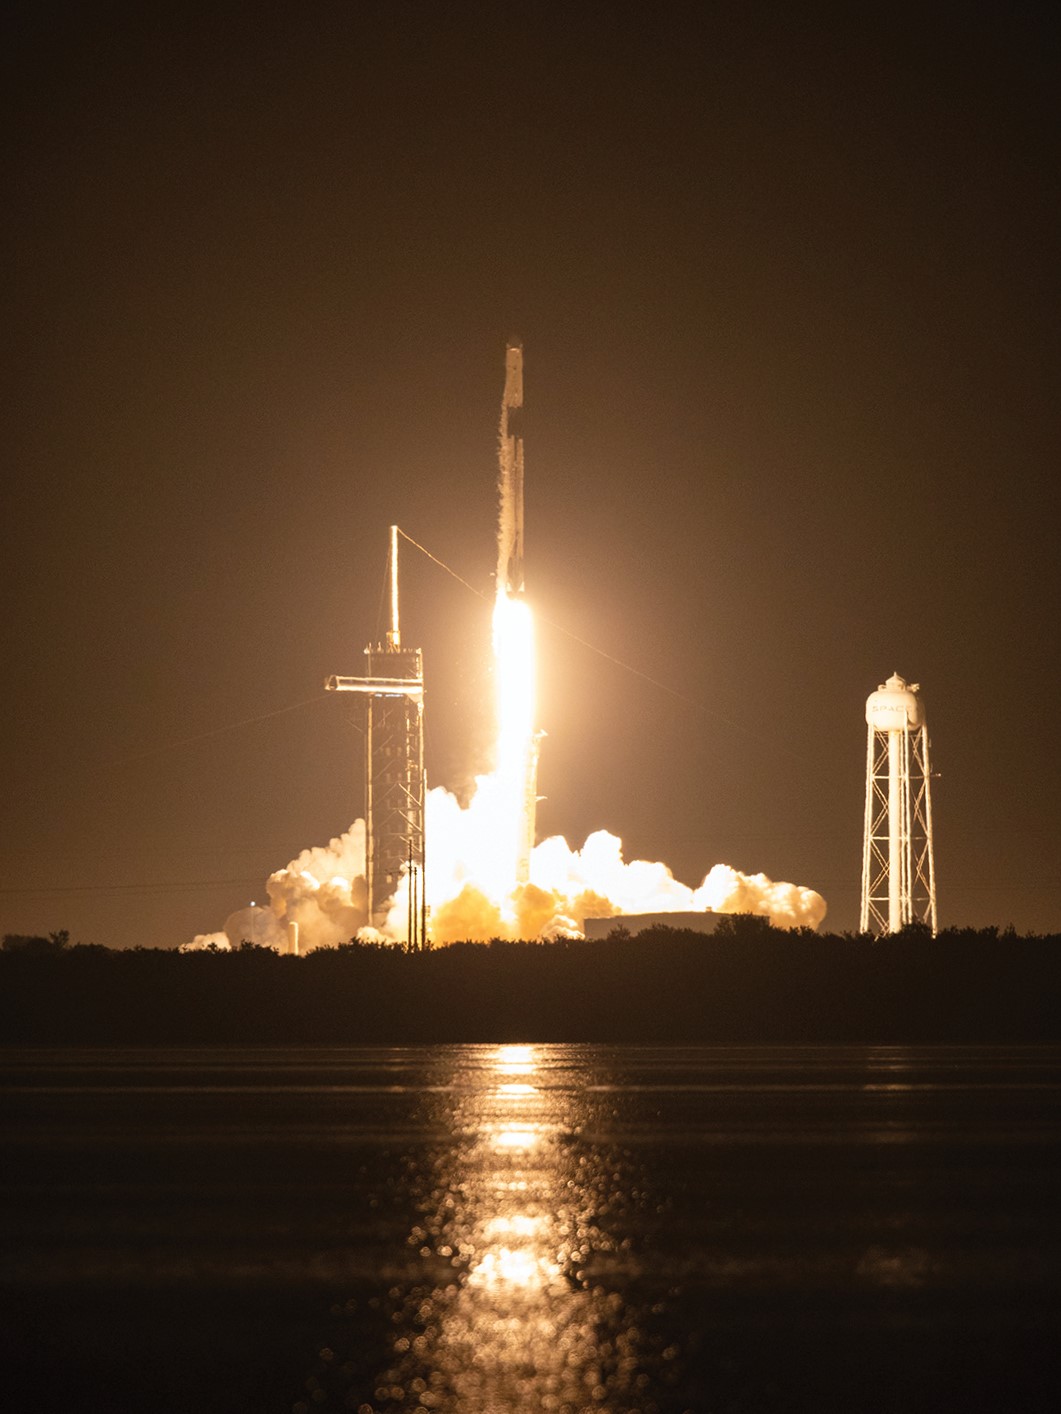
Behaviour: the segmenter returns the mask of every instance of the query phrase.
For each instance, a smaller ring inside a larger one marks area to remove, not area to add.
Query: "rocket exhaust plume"
[[[535,846],[539,733],[536,728],[534,616],[524,597],[523,491],[523,356],[519,340],[508,341],[499,434],[499,511],[493,641],[496,696],[496,747],[494,771],[479,778],[467,808],[444,788],[427,793],[424,832],[428,842],[425,883],[432,941],[581,937],[585,918],[611,915],[705,911],[759,914],[780,928],[817,927],[826,914],[825,900],[813,890],[715,864],[696,889],[677,881],[664,863],[623,859],[621,840],[604,830],[592,833],[578,851],[557,835]],[[354,936],[400,942],[407,939],[411,901],[409,875],[403,875],[378,927],[368,926],[365,822],[356,820],[349,831],[323,848],[309,849],[269,878],[267,887],[276,930],[256,914],[254,935],[275,937],[277,947],[297,935],[302,951],[342,943]],[[224,934],[201,934],[192,946],[240,942],[235,932],[247,925],[241,912],[228,919]]]

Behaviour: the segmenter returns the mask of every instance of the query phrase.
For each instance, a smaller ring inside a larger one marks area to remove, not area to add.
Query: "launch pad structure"
[[[389,624],[385,642],[366,646],[364,677],[331,676],[324,683],[327,690],[356,693],[365,697],[365,770],[366,870],[369,924],[380,930],[385,925],[389,904],[398,891],[403,874],[408,880],[407,944],[415,952],[428,947],[426,894],[424,889],[426,776],[424,762],[424,682],[421,650],[401,648],[398,590],[398,526],[389,527]]]

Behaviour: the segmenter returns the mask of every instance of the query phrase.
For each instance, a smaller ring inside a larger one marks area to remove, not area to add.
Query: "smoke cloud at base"
[[[284,868],[273,873],[266,884],[271,908],[280,924],[297,923],[301,949],[336,946],[353,938],[368,925],[366,869],[366,823],[359,819],[343,835],[332,839],[327,846],[308,848]]]
[[[467,808],[444,788],[429,791],[427,806],[427,897],[430,910],[429,936],[435,945],[496,938],[553,940],[580,937],[586,917],[696,911],[758,914],[779,928],[818,927],[826,915],[826,903],[817,891],[716,863],[696,889],[679,882],[664,863],[623,859],[621,839],[604,830],[591,833],[580,849],[572,849],[560,835],[548,838],[532,850],[529,882],[513,886],[507,857],[496,850],[494,777],[483,776]],[[297,923],[301,951],[338,945],[359,936],[404,941],[407,936],[407,889],[404,879],[392,901],[382,933],[368,927],[365,822],[357,819],[348,831],[324,846],[307,849],[267,880],[269,907],[239,910],[228,918],[223,933],[199,935],[188,947],[237,946],[243,939],[285,949],[289,923]]]

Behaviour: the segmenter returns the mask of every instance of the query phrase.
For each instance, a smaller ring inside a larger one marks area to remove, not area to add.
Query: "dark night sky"
[[[542,615],[682,694],[679,700],[542,624],[542,830],[578,842],[596,826],[621,834],[630,857],[662,858],[692,884],[716,861],[819,888],[837,929],[857,924],[864,776],[864,696],[894,669],[923,685],[933,737],[940,922],[1061,928],[1058,752],[1057,77],[1037,7],[584,4],[511,8],[473,4],[53,5],[7,6],[8,195],[2,882],[0,932],[68,929],[81,941],[170,945],[219,924],[304,845],[326,842],[362,810],[360,746],[346,703],[319,691],[326,673],[357,671],[361,646],[377,632],[387,524],[394,520],[486,593],[491,587],[497,418],[507,334],[525,340],[528,595]],[[488,698],[486,606],[419,555],[406,557],[405,629],[426,650],[430,782],[460,787],[481,766]]]

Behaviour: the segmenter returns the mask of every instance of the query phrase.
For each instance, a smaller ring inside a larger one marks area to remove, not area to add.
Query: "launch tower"
[[[895,673],[866,699],[867,765],[860,932],[896,932],[911,922],[927,923],[935,935],[937,928],[928,731],[918,684],[909,684]]]
[[[366,811],[366,866],[369,923],[381,929],[404,873],[408,880],[407,945],[416,950],[427,947],[427,911],[424,890],[426,788],[423,727],[424,687],[421,649],[402,649],[399,622],[398,579],[398,526],[391,526],[389,554],[390,615],[385,643],[366,646],[364,677],[330,676],[325,685],[328,690],[360,693],[366,697],[365,751]]]

